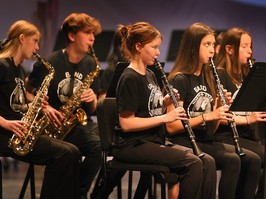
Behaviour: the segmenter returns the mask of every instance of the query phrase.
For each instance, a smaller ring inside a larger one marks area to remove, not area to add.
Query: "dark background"
[[[102,68],[106,68],[106,56],[110,53],[113,33],[118,24],[126,24],[133,23],[137,21],[145,21],[149,22],[158,28],[165,37],[161,46],[161,54],[159,58],[160,61],[166,62],[165,70],[169,71],[172,66],[182,31],[188,26],[195,22],[202,22],[207,24],[218,30],[225,30],[234,26],[238,26],[246,29],[251,32],[253,39],[253,50],[255,61],[266,61],[265,57],[266,47],[265,35],[266,31],[266,5],[265,1],[251,0],[252,4],[244,0],[160,0],[66,0],[2,0],[1,5],[0,30],[0,39],[4,38],[8,29],[13,22],[20,19],[24,19],[32,22],[38,26],[42,32],[42,38],[39,52],[43,57],[56,48],[55,44],[61,24],[65,17],[72,12],[84,12],[100,20],[104,32],[96,38],[95,46],[95,51],[102,64]]]

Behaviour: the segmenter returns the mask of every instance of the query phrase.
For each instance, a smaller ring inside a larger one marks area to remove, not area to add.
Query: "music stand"
[[[112,77],[109,87],[107,91],[106,97],[116,97],[116,88],[120,77],[124,70],[129,64],[128,62],[118,62]],[[156,77],[158,83],[161,88],[163,87],[163,86],[160,73],[158,69],[156,69],[154,65],[146,67],[153,71]],[[160,62],[162,66],[163,68],[165,64],[164,62]]]
[[[124,70],[129,64],[130,63],[125,62],[118,62],[112,77],[111,81],[109,85],[109,88],[107,90],[106,97],[116,97],[116,87],[120,77]]]
[[[251,69],[248,75],[245,79],[239,91],[230,108],[231,111],[244,111],[249,112],[249,111],[253,112],[258,111],[266,111],[266,63],[260,62],[258,62],[254,64],[254,65]],[[264,155],[264,165],[266,165],[266,152]],[[264,186],[264,199],[266,199],[266,189]],[[264,180],[266,183],[266,172],[264,172]],[[266,147],[266,141],[263,146]]]
[[[230,107],[230,111],[247,111],[245,112],[253,111],[251,112],[260,111],[266,111],[266,63],[262,62],[256,62],[251,69],[249,73],[245,79],[233,102]]]

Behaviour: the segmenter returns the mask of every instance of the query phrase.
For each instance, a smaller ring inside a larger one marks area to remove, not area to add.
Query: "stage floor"
[[[7,169],[3,169],[3,199],[17,199],[19,196],[23,183],[25,177],[29,166],[29,164],[22,162],[14,162],[14,160],[10,158],[8,160],[9,164],[9,168]],[[35,179],[36,199],[40,198],[39,197],[43,178],[44,166],[36,166],[35,164]],[[127,177],[128,175],[126,174],[122,182],[122,192],[123,196],[127,198],[126,196],[127,194]],[[133,191],[135,188],[139,177],[138,173],[134,172],[133,177]],[[30,199],[30,185],[29,183],[25,194],[25,199]],[[116,199],[117,197],[117,191],[116,188],[110,196],[109,199]],[[89,199],[89,197],[90,192],[88,195],[88,199]],[[92,188],[95,185],[93,184]],[[4,164],[3,159],[2,162]]]
[[[29,164],[22,162],[16,162],[12,159],[10,158],[8,159],[9,165],[9,169],[4,169],[3,167],[3,199],[17,199],[19,196],[29,165]],[[45,166],[36,166],[35,164],[35,183],[36,195],[36,199],[39,199],[43,176]],[[125,174],[125,175],[122,180],[122,192],[123,198],[127,198],[128,174]],[[133,175],[133,194],[137,185],[138,179],[139,181],[139,176],[138,172],[134,172]],[[24,199],[30,199],[30,184],[28,184]],[[109,199],[117,199],[117,191],[115,188],[113,192],[110,196]],[[161,186],[157,185],[157,195],[159,199],[160,197],[160,187]],[[220,177],[220,173],[216,173],[218,174],[218,181]],[[90,195],[90,191],[88,195],[88,199],[90,199]],[[91,190],[95,186],[93,183]],[[146,198],[144,199],[148,198],[146,193]],[[4,164],[3,159],[2,162]]]

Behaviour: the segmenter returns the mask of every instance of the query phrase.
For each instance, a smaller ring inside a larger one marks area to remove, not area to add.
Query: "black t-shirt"
[[[213,98],[211,94],[210,90],[206,83],[203,80],[201,74],[200,76],[190,75],[178,74],[169,82],[173,87],[173,88],[177,89],[180,95],[180,100],[184,102],[183,106],[189,118],[192,118],[212,111],[213,107],[212,106]],[[210,131],[212,123],[207,122],[207,126],[201,126],[193,128],[193,131],[196,137],[196,140],[204,142],[213,140],[213,132]],[[186,135],[183,133],[172,136],[172,138]]]
[[[25,113],[27,108],[26,107],[25,93],[26,93],[24,85],[25,77],[26,75],[24,70],[22,66],[20,64],[17,68],[14,63],[11,59],[0,59],[0,115],[5,118],[8,119],[21,119],[22,115],[21,113]]]
[[[95,61],[93,59],[90,55],[86,54],[84,56],[80,62],[76,64],[69,62],[67,55],[63,49],[58,51],[54,52],[46,58],[47,63],[48,62],[54,67],[55,71],[54,77],[50,83],[48,91],[49,100],[49,104],[58,110],[63,104],[65,104],[75,91],[79,87],[83,84],[84,80],[90,72],[95,71],[96,67]],[[31,86],[35,88],[39,88],[44,78],[48,73],[48,71],[44,65],[40,62],[35,63],[32,71],[29,76],[29,82]],[[99,86],[99,78],[95,77],[92,84],[90,86],[96,94],[98,94]],[[82,104],[82,109],[83,107],[89,115],[90,111],[85,104]],[[73,83],[72,89],[70,91],[71,85],[71,80]]]
[[[130,68],[126,68],[122,74],[118,83],[117,89],[116,93],[117,99],[118,112],[127,111],[134,112],[136,117],[147,118],[162,115],[163,106],[163,95],[157,82],[154,74],[151,70],[147,69],[146,71],[146,75],[142,75]],[[153,142],[163,144],[165,136],[164,125],[159,126],[141,131],[125,133],[117,128],[115,141],[117,146],[123,147],[124,146],[130,146],[138,144],[144,142]]]
[[[7,58],[5,59],[0,59],[0,116],[1,116],[6,119],[11,120],[20,120],[22,117],[22,113],[25,113],[27,110],[27,108],[25,96],[26,91],[24,85],[25,78],[25,74],[26,74],[22,66],[20,65],[16,67],[12,59]],[[0,128],[1,133],[7,130]]]
[[[234,97],[237,93],[239,89],[237,87],[230,79],[230,78],[225,70],[221,69],[217,69],[218,77],[219,75],[220,83],[224,86],[222,87],[226,89],[230,92],[232,92],[232,96],[234,99]]]

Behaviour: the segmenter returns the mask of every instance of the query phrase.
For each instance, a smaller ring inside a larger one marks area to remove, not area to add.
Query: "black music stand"
[[[116,87],[120,77],[124,70],[129,64],[130,63],[125,62],[118,62],[112,77],[111,81],[109,85],[109,88],[107,90],[106,97],[116,97]]]
[[[249,73],[245,79],[236,97],[230,107],[231,112],[232,111],[247,111],[245,112],[252,111],[252,112],[259,111],[266,111],[266,63],[262,62],[258,62],[254,64]]]
[[[254,65],[251,69],[248,75],[245,79],[239,91],[230,108],[231,111],[245,111],[249,112],[249,111],[253,112],[258,111],[266,111],[266,63],[262,62],[258,62],[254,64]],[[265,170],[266,160],[266,152],[264,155],[264,182],[266,182],[266,174]],[[264,184],[264,199],[266,199],[266,188]],[[265,140],[264,146],[266,149],[266,142]]]

